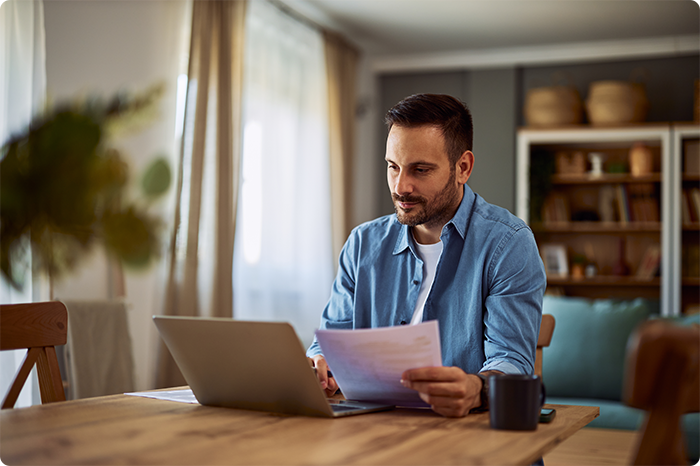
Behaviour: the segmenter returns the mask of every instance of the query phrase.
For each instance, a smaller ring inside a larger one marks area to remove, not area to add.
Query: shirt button
[[[402,320],[400,323],[400,325],[406,325],[407,323],[407,322]]]
[[[418,280],[414,280],[413,283],[414,285],[418,285],[420,282]]]

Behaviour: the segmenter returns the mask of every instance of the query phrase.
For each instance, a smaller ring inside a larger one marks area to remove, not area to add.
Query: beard
[[[392,198],[394,205],[395,212],[400,223],[412,227],[419,225],[434,226],[443,225],[449,221],[454,214],[456,201],[459,197],[459,187],[455,185],[455,171],[453,170],[447,183],[437,195],[431,200],[421,196],[402,196],[392,193]],[[403,209],[397,204],[398,202],[417,203],[417,205],[407,210]]]

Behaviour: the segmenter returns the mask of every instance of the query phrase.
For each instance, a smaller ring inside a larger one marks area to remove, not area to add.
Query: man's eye
[[[427,168],[415,168],[415,170],[414,171],[419,174],[425,174],[429,172],[429,169]]]

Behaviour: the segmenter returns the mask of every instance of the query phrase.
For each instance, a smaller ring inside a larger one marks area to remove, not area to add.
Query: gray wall
[[[473,115],[474,129],[474,147],[475,161],[474,170],[468,183],[470,187],[487,201],[515,212],[515,180],[517,97],[517,71],[513,68],[508,69],[480,70],[470,72],[470,83],[467,102]]]
[[[651,122],[691,121],[693,117],[694,80],[700,78],[700,57],[696,55],[665,58],[518,68],[508,68],[389,74],[379,75],[377,125],[383,127],[378,131],[375,167],[383,174],[386,170],[384,160],[386,133],[382,119],[385,112],[404,97],[417,93],[443,93],[452,95],[467,103],[473,115],[475,165],[469,186],[488,201],[514,212],[516,203],[515,193],[516,128],[524,125],[523,104],[528,89],[562,82],[557,76],[566,76],[565,81],[576,86],[582,98],[586,98],[589,84],[593,81],[606,79],[625,80],[640,77],[645,84],[650,107],[647,120]],[[379,179],[378,211],[382,214],[392,213],[393,209],[385,179],[382,175]]]

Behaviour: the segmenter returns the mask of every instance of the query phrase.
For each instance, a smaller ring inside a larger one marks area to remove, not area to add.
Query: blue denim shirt
[[[467,374],[496,369],[505,373],[533,373],[536,347],[541,320],[543,295],[546,283],[544,268],[531,230],[524,222],[502,208],[489,204],[465,185],[463,199],[453,219],[444,226],[441,233],[443,251],[437,266],[435,279],[425,304],[423,321],[438,319],[440,332],[443,365],[461,367]],[[320,327],[324,329],[374,328],[410,323],[423,278],[423,264],[416,251],[410,228],[401,224],[394,213],[358,226],[352,231],[340,255],[338,273],[333,285],[330,298],[322,315]],[[315,340],[306,353],[310,357],[323,353]]]

